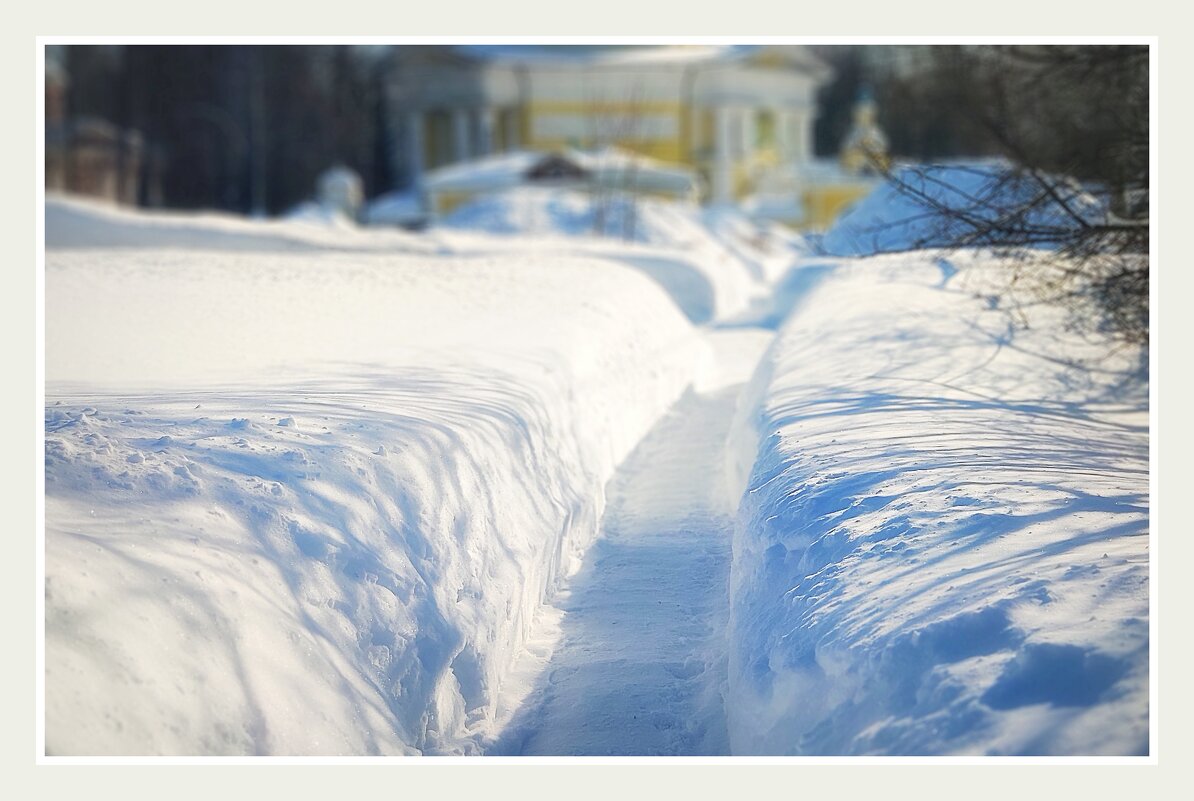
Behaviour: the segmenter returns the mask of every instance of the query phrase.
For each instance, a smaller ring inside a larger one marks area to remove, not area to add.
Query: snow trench
[[[1102,346],[1069,335],[1040,307],[1028,328],[1016,325],[991,294],[997,263],[978,254],[946,258],[922,253],[823,266],[777,338],[743,398],[729,459],[742,491],[731,568],[727,713],[731,748],[735,754],[1138,754],[1147,752],[1149,655],[1149,508],[1147,383],[1129,351],[1092,361]]]
[[[553,258],[424,259],[368,255],[278,256],[82,250],[47,254],[46,558],[46,745],[49,754],[468,754],[494,733],[496,697],[544,599],[571,570],[599,528],[607,482],[616,466],[692,382],[705,347],[668,297],[647,278],[611,264]]]

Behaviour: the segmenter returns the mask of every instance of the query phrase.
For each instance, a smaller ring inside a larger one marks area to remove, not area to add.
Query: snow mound
[[[410,191],[395,191],[378,196],[367,203],[365,207],[363,217],[366,224],[374,226],[402,226],[417,227],[426,223],[427,214],[417,193]]]
[[[161,249],[165,248],[210,251],[287,252],[314,250],[428,252],[437,249],[433,242],[400,231],[364,229],[314,203],[304,204],[294,210],[290,219],[257,220],[215,212],[191,213],[131,210],[91,200],[63,195],[48,195],[45,202],[45,243],[47,250],[112,248]]]
[[[1031,329],[1020,329],[986,296],[999,266],[973,253],[951,262],[924,253],[822,266],[747,391],[730,461],[744,491],[734,537],[727,707],[732,749],[737,754],[1139,754],[1148,749],[1149,611],[1149,512],[1147,383],[1126,351],[1091,366],[1101,346],[1063,336],[1051,310],[1035,308]]]
[[[436,234],[445,247],[457,253],[494,253],[527,248],[529,237],[538,253],[582,253],[615,260],[639,270],[661,285],[694,324],[724,320],[742,314],[768,294],[766,278],[782,272],[796,260],[796,252],[781,232],[769,234],[741,216],[706,217],[702,209],[680,203],[641,198],[632,203],[625,198],[596,199],[579,192],[558,189],[524,188],[480,196],[446,216]]]
[[[443,227],[505,235],[530,235],[603,236],[656,245],[678,247],[697,245],[712,238],[702,221],[700,208],[692,204],[613,192],[590,195],[576,190],[533,187],[520,187],[480,195],[444,216],[440,223]]]
[[[769,307],[772,288],[786,280],[796,263],[810,252],[804,238],[776,223],[755,221],[733,206],[701,208],[685,203],[640,197],[633,201],[624,196],[593,197],[567,189],[520,188],[484,195],[460,207],[441,221],[440,238],[447,248],[460,252],[476,252],[499,247],[502,239],[518,242],[530,234],[560,250],[612,257],[646,272],[665,287],[693,322],[753,321]],[[475,236],[479,232],[494,235],[486,239]]]
[[[821,248],[828,254],[842,256],[863,256],[877,253],[972,244],[983,247],[1000,243],[989,236],[974,238],[990,221],[1003,220],[1016,229],[1034,229],[1035,246],[1049,247],[1078,224],[1075,216],[1091,222],[1104,218],[1106,210],[1101,202],[1075,184],[1049,176],[1045,177],[1065,206],[1051,198],[1038,180],[1001,159],[966,163],[898,167],[891,180],[881,185],[842,215],[821,240]]]
[[[501,727],[496,700],[546,595],[569,573],[599,527],[606,484],[618,464],[692,380],[705,346],[661,290],[637,272],[608,262],[517,255],[467,258],[329,254],[188,253],[141,251],[52,251],[47,255],[46,562],[46,745],[51,754],[472,754]]]

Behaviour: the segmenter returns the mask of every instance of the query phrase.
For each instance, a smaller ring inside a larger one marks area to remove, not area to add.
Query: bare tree
[[[1007,288],[1013,302],[1028,298],[1067,305],[1076,325],[1095,327],[1131,342],[1147,343],[1149,278],[1148,167],[1148,47],[1127,46],[1028,46],[953,48],[940,59],[936,79],[952,81],[950,96],[967,98],[956,111],[979,123],[1006,160],[974,167],[900,166],[884,171],[888,183],[918,209],[916,215],[883,223],[915,231],[899,248],[986,248],[1015,257]]]

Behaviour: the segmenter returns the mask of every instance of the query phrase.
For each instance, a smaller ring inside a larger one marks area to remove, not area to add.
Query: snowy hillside
[[[48,753],[332,754],[467,753],[495,724],[495,696],[544,599],[595,534],[612,470],[692,379],[702,350],[686,320],[649,279],[611,263],[523,258],[426,260],[378,255],[280,256],[143,251],[51,251],[47,256],[46,565],[46,724]]]
[[[728,715],[734,753],[813,754],[1139,754],[1148,749],[1149,521],[1147,385],[1127,352],[1109,358],[1102,344],[1065,336],[1046,308],[1034,309],[1029,329],[1017,328],[987,293],[1000,285],[995,264],[974,255],[951,261],[924,253],[821,265],[748,390],[732,464],[744,488],[735,535],[731,585]]]

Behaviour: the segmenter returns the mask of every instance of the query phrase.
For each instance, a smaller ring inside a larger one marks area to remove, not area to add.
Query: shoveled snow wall
[[[922,253],[823,264],[754,377],[741,406],[729,462],[743,490],[733,545],[727,711],[735,754],[1062,754],[1133,755],[1147,753],[1149,712],[1149,488],[1147,374],[1135,352],[1067,334],[1060,318],[1044,306],[1018,310],[1031,317],[1027,328],[1000,305],[1001,265],[978,254],[950,256]]]
[[[495,258],[127,250],[48,252],[46,282],[45,539],[46,747],[49,754],[470,754],[495,730],[496,696],[546,594],[568,573],[599,527],[605,485],[617,464],[691,381],[705,347],[663,291],[641,274],[613,263],[536,257],[532,250]]]

